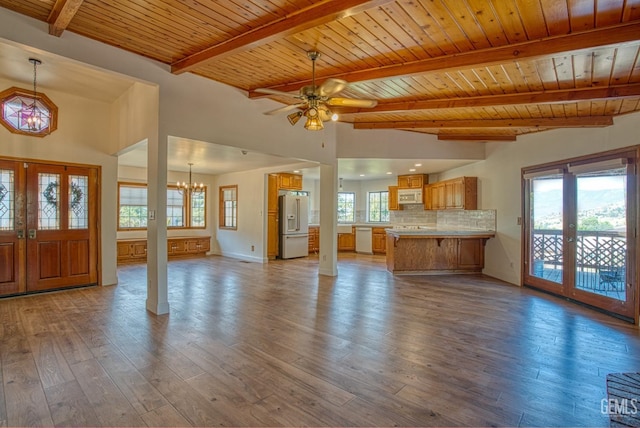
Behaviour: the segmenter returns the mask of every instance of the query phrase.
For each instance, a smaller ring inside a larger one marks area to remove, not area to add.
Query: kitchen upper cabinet
[[[425,199],[429,195],[428,202],[425,202],[425,209],[437,210],[452,209],[462,209],[473,210],[477,209],[477,177],[460,177],[453,179],[439,182],[426,186],[425,191]]]
[[[422,189],[426,183],[428,184],[428,174],[411,174],[407,175],[398,175],[398,189]]]
[[[432,203],[431,196],[432,186],[428,185],[425,185],[423,189],[423,193],[424,207],[425,210],[429,210],[433,209],[432,207]]]
[[[388,189],[388,209],[391,210],[399,210],[400,208],[398,200],[398,186],[389,186]]]
[[[302,175],[287,173],[278,173],[278,188],[284,190],[302,190]]]

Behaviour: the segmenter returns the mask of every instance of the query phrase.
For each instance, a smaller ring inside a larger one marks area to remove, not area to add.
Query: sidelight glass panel
[[[69,175],[69,207],[68,211],[69,229],[88,229],[88,176],[83,176]]]
[[[563,177],[560,173],[532,178],[530,184],[530,214],[530,241],[531,245],[530,252],[529,274],[562,285],[563,277]]]
[[[0,230],[14,230],[14,202],[15,194],[14,171],[10,170],[0,169]]]
[[[60,190],[59,188],[60,178],[59,174],[38,173],[38,229],[43,230],[55,230],[60,229],[60,208],[59,204],[60,198]]]
[[[577,189],[577,223],[576,246],[576,288],[622,301],[626,300],[627,218],[627,175],[625,166],[620,168],[585,173],[576,175]]]

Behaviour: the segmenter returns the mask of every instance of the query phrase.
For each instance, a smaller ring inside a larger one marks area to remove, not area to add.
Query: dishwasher
[[[372,254],[372,227],[356,227],[356,239],[355,248],[357,253],[361,253]]]

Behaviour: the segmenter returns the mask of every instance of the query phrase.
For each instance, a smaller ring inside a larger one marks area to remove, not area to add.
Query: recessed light
[[[393,172],[389,171],[385,173],[388,175],[391,175],[392,173]]]
[[[418,167],[422,166],[422,164],[421,163],[417,163],[413,166]]]
[[[364,174],[360,174],[360,177],[364,177],[366,175]]]
[[[300,171],[299,170],[295,170],[292,172],[296,173],[300,173]]]
[[[410,172],[414,172],[417,170],[414,168],[409,169]]]

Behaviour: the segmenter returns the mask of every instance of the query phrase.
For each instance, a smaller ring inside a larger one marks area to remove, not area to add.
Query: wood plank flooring
[[[118,286],[86,288],[0,300],[0,426],[469,426],[608,426],[609,416],[601,413],[601,400],[606,399],[606,374],[640,371],[640,333],[634,326],[561,299],[479,275],[394,277],[386,271],[383,256],[340,254],[338,277],[318,277],[318,258],[277,261],[264,265],[217,257],[170,261],[169,268],[170,315],[157,317],[145,311],[146,285],[145,264],[120,267]]]

